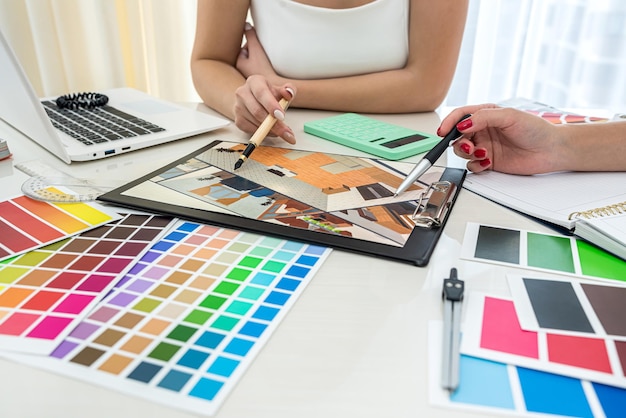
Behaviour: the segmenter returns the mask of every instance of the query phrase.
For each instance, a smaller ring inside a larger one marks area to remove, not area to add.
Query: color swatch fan
[[[24,196],[19,196],[0,203],[0,261],[60,240],[121,218],[120,215],[97,203],[58,204],[34,200]]]

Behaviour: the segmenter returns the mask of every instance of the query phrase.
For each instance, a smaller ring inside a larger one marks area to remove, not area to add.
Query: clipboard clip
[[[452,205],[452,199],[456,185],[448,181],[438,181],[431,184],[427,190],[421,194],[412,218],[416,226],[425,228],[438,227],[441,225],[448,211]]]

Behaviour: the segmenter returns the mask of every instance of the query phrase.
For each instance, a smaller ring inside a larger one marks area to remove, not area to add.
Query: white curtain
[[[12,46],[25,69],[28,77],[39,96],[54,96],[71,92],[94,91],[123,86],[134,87],[160,97],[176,101],[198,100],[191,81],[189,61],[195,28],[196,0],[0,0],[0,28]]]
[[[470,10],[460,58],[453,84],[446,102],[446,106],[456,106],[468,103],[496,102],[513,97],[525,97],[558,107],[602,109],[616,112],[626,112],[626,1],[617,0],[470,0]]]
[[[490,101],[495,102],[514,97],[525,97],[559,107],[595,108],[626,112],[626,0],[470,0],[470,9],[459,63],[445,106],[453,106]],[[191,81],[189,61],[195,28],[196,0],[0,0],[0,28],[13,46],[38,94],[49,96],[81,91],[94,91],[119,86],[131,86],[164,98],[177,101],[199,101]]]

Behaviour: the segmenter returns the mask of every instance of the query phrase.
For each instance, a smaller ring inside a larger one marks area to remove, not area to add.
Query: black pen
[[[275,116],[269,113],[250,139],[248,144],[242,154],[236,162],[233,168],[236,170],[249,158],[252,153],[261,143],[269,133],[277,120]],[[288,99],[282,98],[279,102],[282,109],[286,110],[290,102]]]
[[[437,144],[433,147],[413,169],[401,184],[395,192],[394,197],[397,196],[407,190],[409,186],[425,173],[441,156],[453,141],[457,139],[462,135],[458,130],[455,125],[453,129]],[[459,120],[459,122],[471,116],[470,114],[467,114]]]

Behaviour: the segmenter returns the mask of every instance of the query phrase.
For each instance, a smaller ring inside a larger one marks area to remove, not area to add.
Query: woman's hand
[[[265,51],[257,37],[255,29],[247,22],[244,33],[246,39],[246,43],[241,49],[240,53],[237,59],[236,66],[237,70],[246,78],[253,75],[262,75],[273,83],[280,84],[280,80],[273,67]]]
[[[296,141],[293,131],[288,125],[284,123],[285,113],[278,101],[282,98],[290,100],[295,96],[296,91],[294,87],[288,84],[281,86],[274,86],[264,77],[260,75],[252,75],[246,79],[246,83],[235,90],[235,95],[236,101],[234,106],[235,122],[236,126],[241,130],[253,134],[268,114],[272,114],[277,120],[269,135],[280,137],[287,142],[294,145]]]
[[[560,154],[557,150],[562,144],[561,131],[554,125],[539,117],[517,109],[499,107],[493,104],[483,104],[483,105],[467,106],[454,110],[442,122],[438,131],[443,135],[451,130],[455,124],[463,136],[454,143],[454,153],[468,160],[467,169],[473,172],[480,172],[489,169],[506,173],[528,175],[560,170]],[[458,123],[459,119],[468,112],[472,116]]]

